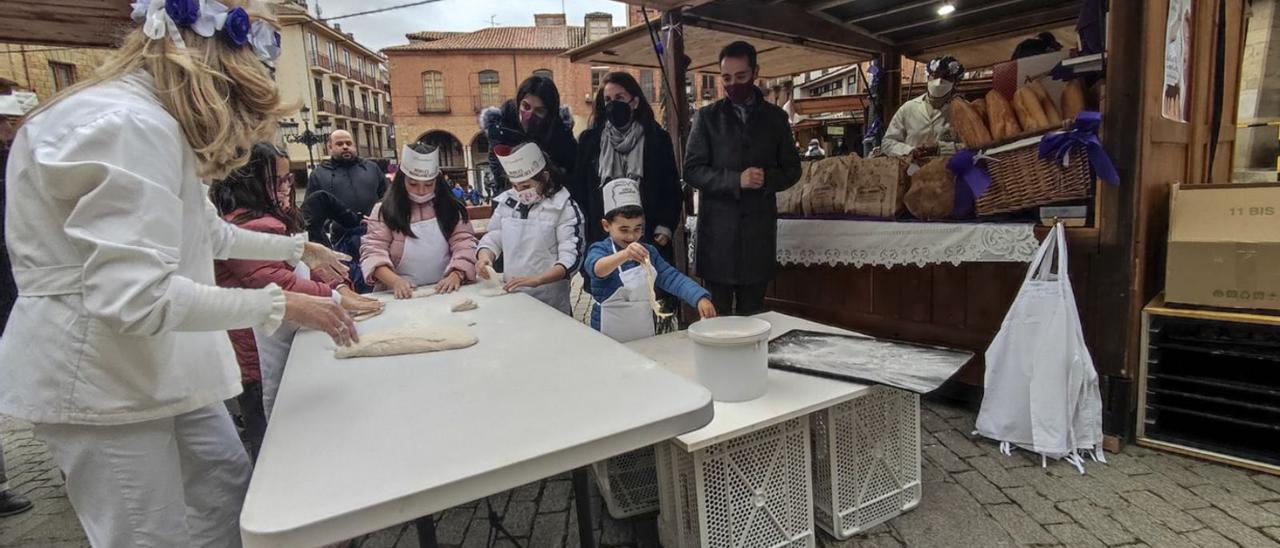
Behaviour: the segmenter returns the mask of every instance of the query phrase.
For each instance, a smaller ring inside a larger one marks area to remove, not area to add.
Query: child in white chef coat
[[[504,259],[505,291],[522,291],[567,314],[571,314],[569,276],[580,268],[584,252],[584,218],[579,205],[571,199],[569,191],[563,187],[557,170],[549,164],[543,152],[535,142],[527,142],[513,148],[502,146],[494,147],[497,157],[513,186],[493,199],[494,209],[484,237],[480,240],[477,263],[478,276],[488,279],[488,269],[500,256]]]
[[[653,336],[655,332],[653,301],[646,262],[650,262],[653,270],[653,285],[676,296],[681,300],[697,308],[702,319],[716,317],[716,311],[707,290],[664,260],[654,246],[640,241],[645,233],[645,219],[637,181],[623,178],[614,180],[605,185],[602,192],[604,216],[601,222],[608,237],[591,245],[586,255],[584,271],[589,278],[593,298],[590,322],[592,327],[620,342],[625,342]]]
[[[421,143],[415,143],[402,147],[399,170],[380,203],[374,207],[367,221],[368,230],[361,242],[361,266],[368,283],[378,288],[392,290],[396,298],[409,299],[418,286],[433,286],[437,292],[448,293],[457,290],[463,283],[475,280],[476,237],[467,215],[466,206],[455,198],[440,169],[438,148]]]

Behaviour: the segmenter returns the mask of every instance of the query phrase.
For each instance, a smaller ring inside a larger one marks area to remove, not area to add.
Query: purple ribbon
[[[955,175],[957,181],[955,207],[953,215],[958,218],[966,215],[973,210],[977,198],[982,196],[988,189],[991,183],[991,178],[985,169],[977,164],[977,155],[975,151],[968,149],[960,149],[947,163],[947,169]]]
[[[1095,175],[1113,186],[1119,185],[1119,177],[1097,134],[1101,120],[1100,112],[1083,111],[1078,114],[1071,130],[1047,134],[1041,140],[1039,154],[1041,158],[1051,157],[1061,166],[1066,167],[1069,153],[1076,145],[1084,146],[1091,167]]]

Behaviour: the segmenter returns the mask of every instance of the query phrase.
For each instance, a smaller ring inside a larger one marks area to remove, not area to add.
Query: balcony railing
[[[418,96],[418,111],[420,114],[443,113],[447,113],[451,112],[449,97],[435,97],[429,98],[425,96]]]
[[[332,114],[338,114],[338,111],[334,102],[330,100],[325,99],[321,99],[318,106],[320,111]]]
[[[349,105],[338,105],[340,115],[348,117],[353,117],[353,108]]]
[[[334,64],[336,65],[335,72],[340,75],[344,77],[350,77],[350,67],[343,62],[339,61]]]
[[[310,65],[314,68],[318,68],[327,71],[333,71],[333,64],[331,59],[327,54],[315,51],[312,51],[308,53],[308,58]]]

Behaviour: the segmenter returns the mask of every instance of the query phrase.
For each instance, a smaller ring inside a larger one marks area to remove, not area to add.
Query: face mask
[[[605,107],[604,112],[611,125],[619,129],[627,127],[632,120],[633,113],[631,106],[627,103],[620,101],[609,101]]]
[[[419,195],[408,191],[408,195],[411,201],[415,203],[422,204],[430,202],[434,199],[434,193],[430,193],[423,195]]]
[[[928,95],[932,98],[942,98],[951,93],[954,88],[954,83],[948,80],[940,79],[933,79],[928,81],[927,87]]]
[[[519,203],[526,206],[532,205],[540,201],[543,198],[536,188],[528,188],[517,192],[516,198]]]
[[[755,86],[751,82],[741,83],[725,85],[724,88],[726,95],[733,103],[740,105],[745,104],[751,97]]]
[[[519,115],[521,124],[526,132],[533,132],[541,123],[543,118],[537,115],[532,111],[521,111]]]

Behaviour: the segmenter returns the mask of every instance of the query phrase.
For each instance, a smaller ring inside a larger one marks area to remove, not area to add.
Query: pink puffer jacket
[[[370,216],[366,218],[367,230],[361,241],[361,267],[367,283],[384,290],[373,276],[375,269],[380,266],[387,266],[395,270],[403,255],[407,235],[391,230],[381,219],[380,213],[382,204],[378,203],[373,209]],[[463,275],[465,281],[474,281],[476,277],[475,268],[477,244],[477,238],[471,223],[459,220],[448,240],[451,251],[451,259],[445,273],[457,271]],[[410,224],[432,219],[437,215],[431,202],[424,204],[413,204]]]

